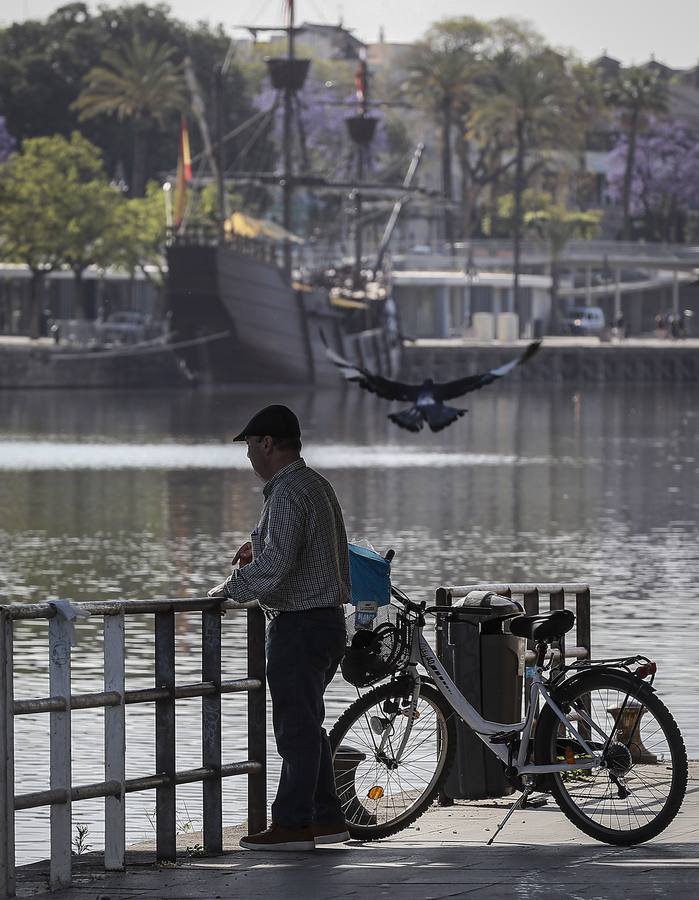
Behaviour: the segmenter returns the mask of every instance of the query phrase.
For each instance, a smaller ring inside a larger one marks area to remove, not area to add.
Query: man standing
[[[240,845],[251,850],[284,851],[311,850],[317,843],[331,843],[349,839],[335,785],[329,740],[322,726],[325,713],[322,694],[338,668],[345,649],[344,603],[349,601],[350,589],[348,544],[341,509],[330,482],[308,467],[300,456],[301,444],[300,427],[296,415],[285,405],[271,405],[256,413],[234,441],[247,441],[247,455],[256,474],[264,481],[264,502],[258,526],[236,553],[232,564],[241,563],[223,583],[209,591],[209,596],[219,596],[242,602],[258,599],[269,620],[266,642],[267,676],[272,703],[274,732],[282,767],[277,794],[272,807],[272,825],[261,834],[244,836]]]

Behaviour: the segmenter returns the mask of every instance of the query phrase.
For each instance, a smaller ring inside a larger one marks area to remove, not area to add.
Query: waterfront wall
[[[156,347],[140,352],[72,352],[43,343],[26,341],[15,345],[4,343],[0,346],[0,388],[118,388],[181,386],[189,383],[175,355],[167,347]]]
[[[607,343],[564,346],[544,343],[536,357],[524,366],[515,370],[509,377],[530,381],[567,382],[646,382],[699,383],[699,341],[681,342]],[[508,361],[522,349],[511,346],[488,344],[465,344],[461,345],[428,343],[421,345],[405,345],[401,368],[401,379],[413,383],[419,382],[427,376],[440,382],[490,370]]]

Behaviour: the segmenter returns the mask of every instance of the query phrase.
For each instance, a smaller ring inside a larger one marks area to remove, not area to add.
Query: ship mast
[[[293,87],[289,78],[284,88],[283,129],[283,227],[288,232],[292,232],[293,218],[292,207],[293,181],[292,123]],[[295,7],[294,0],[288,0],[287,58],[289,62],[289,68],[293,69],[295,54],[295,36],[294,31]],[[290,278],[291,270],[291,244],[287,237],[284,242],[284,271]]]
[[[360,103],[360,114],[346,119],[346,123],[349,135],[356,145],[357,151],[357,184],[362,185],[364,177],[364,164],[368,146],[373,138],[377,123],[376,117],[368,115],[369,95],[367,63],[365,56],[360,56],[355,82],[357,97]],[[354,247],[353,288],[358,291],[362,286],[361,270],[362,266],[362,195],[358,186],[352,193],[354,204]]]
[[[283,171],[281,180],[283,195],[283,226],[289,232],[293,232],[293,194],[294,186],[293,135],[292,131],[295,94],[303,88],[310,65],[310,60],[297,58],[295,52],[295,35],[300,29],[295,26],[295,7],[294,0],[286,0],[288,12],[288,26],[282,30],[287,34],[287,52],[285,57],[267,57],[265,60],[272,85],[275,89],[283,93],[283,155],[282,159]],[[285,238],[284,245],[284,269],[288,278],[291,274],[291,241]],[[277,30],[281,29],[257,29],[253,30]]]

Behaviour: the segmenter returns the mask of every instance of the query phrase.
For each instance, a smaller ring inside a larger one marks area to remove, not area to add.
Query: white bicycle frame
[[[528,713],[525,719],[517,723],[498,723],[484,719],[460,692],[446,671],[422,633],[424,627],[418,623],[413,623],[409,663],[409,669],[414,681],[411,706],[407,711],[409,722],[395,757],[396,763],[400,760],[412,729],[413,714],[419,700],[420,678],[416,667],[420,663],[433,678],[436,685],[451,707],[493,753],[506,765],[513,765],[518,776],[599,768],[602,764],[601,757],[585,740],[552,698],[545,685],[542,676],[543,668],[536,665],[532,680]],[[589,758],[577,760],[573,763],[556,763],[540,765],[527,762],[530,751],[530,737],[537,712],[539,696],[552,709]],[[505,742],[492,743],[492,738],[507,732],[519,732],[521,736],[517,758],[510,761],[510,752]],[[606,741],[608,737],[583,710],[576,710],[576,716]],[[385,731],[379,748],[381,752],[388,736]]]

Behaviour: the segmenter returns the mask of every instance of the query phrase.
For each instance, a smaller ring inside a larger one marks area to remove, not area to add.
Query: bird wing
[[[347,381],[354,382],[364,389],[388,400],[416,401],[422,385],[415,385],[399,382],[376,375],[368,370],[349,361],[341,356],[329,347],[326,342],[325,349],[327,357],[340,371]]]
[[[542,342],[538,340],[529,344],[523,353],[503,365],[483,373],[465,377],[444,383],[434,383],[434,396],[436,400],[442,401],[452,399],[472,391],[477,390],[508,374],[517,366],[523,364],[533,357],[538,350]]]

